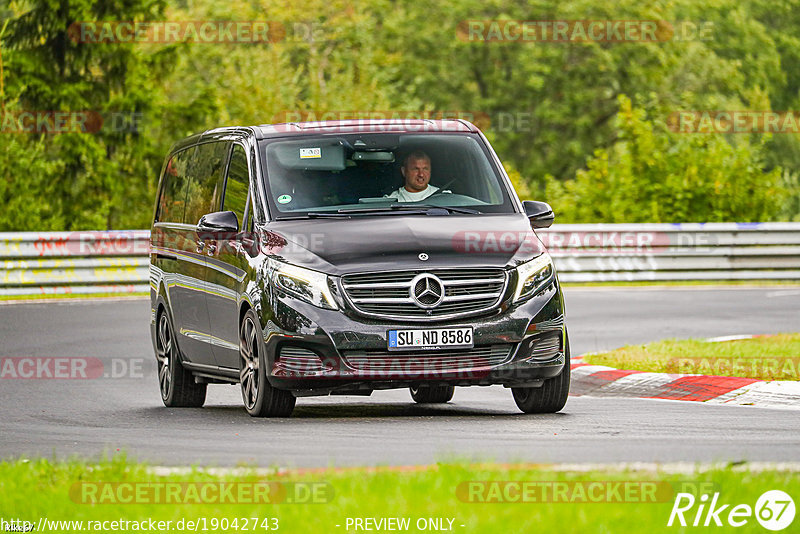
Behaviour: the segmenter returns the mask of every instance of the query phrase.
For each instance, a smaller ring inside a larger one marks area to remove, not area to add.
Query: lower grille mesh
[[[478,347],[467,350],[443,352],[409,351],[366,350],[360,351],[344,351],[343,356],[348,365],[360,371],[382,372],[412,372],[462,370],[478,369],[497,366],[505,362],[508,358],[512,348],[511,344],[500,344],[488,346]]]

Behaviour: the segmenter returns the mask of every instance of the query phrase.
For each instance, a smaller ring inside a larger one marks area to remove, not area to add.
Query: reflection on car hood
[[[366,216],[343,219],[308,219],[272,222],[265,226],[261,241],[266,252],[288,262],[336,275],[347,273],[414,268],[471,267],[500,267],[515,266],[543,253],[544,247],[531,228],[528,220],[523,214],[505,215],[484,215],[477,216],[455,215],[446,216],[404,215]],[[419,255],[427,255],[427,260],[421,260]]]

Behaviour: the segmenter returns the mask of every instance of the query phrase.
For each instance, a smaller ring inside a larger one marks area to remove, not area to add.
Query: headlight
[[[535,294],[542,286],[550,281],[554,275],[554,266],[551,257],[546,252],[536,258],[516,268],[517,274],[517,285],[514,296],[514,302],[528,298]]]
[[[288,264],[274,260],[270,260],[270,279],[275,286],[295,297],[322,308],[331,309],[337,309],[336,301],[331,290],[329,277],[323,273]]]

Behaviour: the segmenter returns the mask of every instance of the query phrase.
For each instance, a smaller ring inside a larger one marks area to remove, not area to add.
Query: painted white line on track
[[[546,463],[496,463],[499,468],[531,469],[564,472],[622,471],[633,471],[657,473],[690,475],[714,470],[727,469],[736,472],[756,473],[767,471],[790,472],[800,472],[800,462],[743,462],[739,463],[711,462],[612,462],[606,463],[588,462],[550,464]],[[238,467],[228,468],[216,467],[208,468],[161,466],[152,466],[146,470],[157,476],[186,475],[197,473],[210,474],[216,476],[244,476],[248,475],[267,476],[283,475],[295,472],[301,473],[308,470],[282,467],[268,468],[246,468]],[[402,466],[395,470],[401,470],[405,467],[415,470],[438,470],[438,464],[424,465]],[[381,471],[381,467],[344,467],[345,470]],[[479,461],[470,463],[477,466],[482,465]],[[312,471],[324,471],[324,468],[320,469],[316,468]],[[335,466],[330,470],[337,470]],[[390,466],[387,470],[393,470]]]
[[[740,335],[734,335],[722,336],[710,338],[705,339],[705,341],[710,343],[732,341],[748,339],[751,339],[755,337],[753,334],[742,334]]]
[[[771,298],[789,296],[793,296],[800,295],[800,290],[780,290],[778,291],[773,291],[766,294],[767,298]]]
[[[726,404],[749,405],[764,407],[788,409],[800,409],[800,382],[792,381],[760,381],[742,387],[705,402],[715,404]]]
[[[790,410],[799,410],[800,406],[782,405],[777,404],[773,405],[754,404],[750,403],[743,404],[731,403],[723,403],[708,401],[689,401],[678,399],[629,396],[621,395],[615,396],[603,395],[596,395],[593,392],[588,394],[574,395],[570,394],[570,397],[585,399],[607,399],[612,398],[633,400],[649,402],[672,403],[679,403],[683,405],[690,403],[697,406],[729,407],[735,409],[742,409],[779,410],[783,411]]]

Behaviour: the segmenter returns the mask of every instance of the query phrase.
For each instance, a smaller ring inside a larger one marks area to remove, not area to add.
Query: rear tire
[[[525,387],[511,388],[514,399],[519,409],[526,413],[532,414],[537,413],[555,413],[563,409],[568,397],[570,385],[570,352],[568,335],[565,329],[565,363],[564,368],[558,376],[545,380],[541,387]]]
[[[156,337],[156,355],[158,362],[158,372],[159,384],[162,400],[167,407],[200,407],[205,403],[207,388],[207,383],[196,384],[192,373],[182,366],[179,356],[180,352],[177,343],[171,321],[166,310],[162,309],[158,319]]]
[[[410,390],[412,398],[416,403],[427,404],[435,404],[446,403],[450,401],[454,395],[455,387],[453,386],[420,386],[416,388],[412,387]]]
[[[240,382],[243,400],[246,410],[252,417],[290,417],[297,399],[289,391],[281,390],[272,387],[267,380],[267,366],[262,334],[257,317],[252,310],[248,310],[245,315],[240,328]]]

